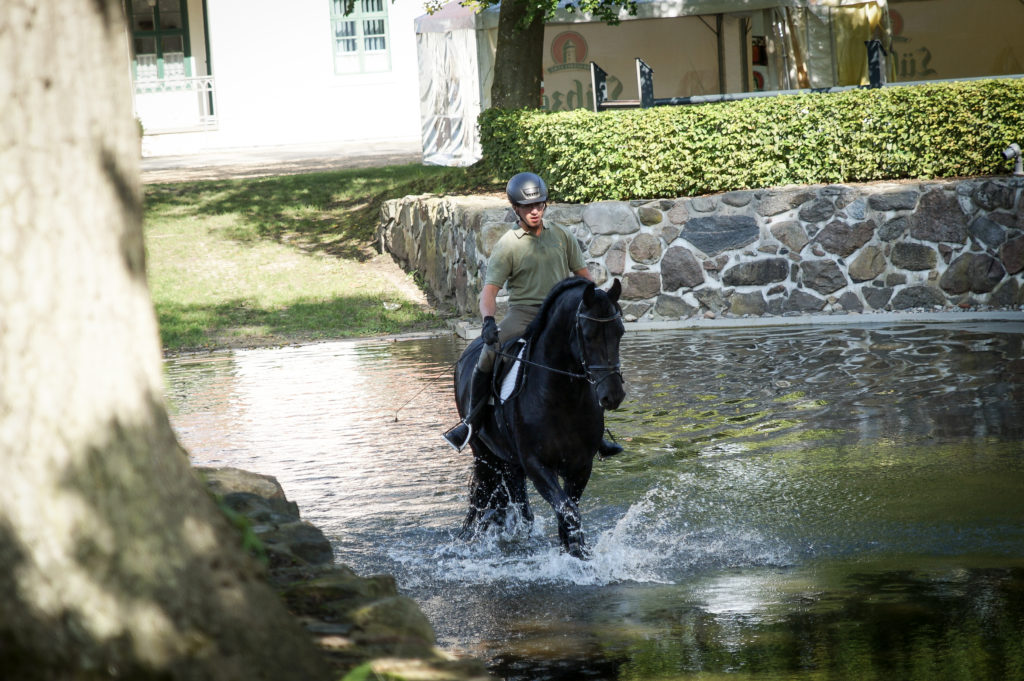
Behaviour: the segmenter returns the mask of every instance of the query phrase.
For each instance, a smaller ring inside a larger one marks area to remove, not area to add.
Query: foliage
[[[529,0],[525,2],[526,12],[521,25],[526,26],[539,16],[546,22],[554,18],[556,10],[563,8],[570,13],[578,12],[591,15],[597,20],[614,26],[620,23],[620,10],[624,9],[631,15],[635,16],[637,12],[637,0],[570,0],[563,2],[556,0]],[[459,4],[479,12],[491,6],[500,4],[501,0],[464,0]],[[439,0],[427,0],[426,5],[428,12],[432,13],[440,9],[445,4]]]
[[[485,164],[500,177],[529,169],[546,177],[555,199],[576,202],[688,196],[742,189],[797,184],[840,183],[912,178],[919,179],[1006,173],[1002,150],[1024,134],[1024,79],[998,79],[752,98],[705,105],[662,107],[594,113],[587,110],[560,112],[487,110],[479,118]]]
[[[433,312],[405,296],[394,281],[376,271],[371,245],[383,200],[406,194],[487,191],[499,187],[481,168],[461,169],[411,165],[242,180],[153,185],[146,187],[144,225],[150,286],[165,351],[178,351],[259,345],[404,332],[439,325]]]

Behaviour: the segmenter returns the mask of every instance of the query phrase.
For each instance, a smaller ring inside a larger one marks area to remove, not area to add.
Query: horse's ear
[[[621,284],[619,279],[615,279],[612,286],[608,291],[608,296],[612,302],[617,302],[620,296],[622,289]]]

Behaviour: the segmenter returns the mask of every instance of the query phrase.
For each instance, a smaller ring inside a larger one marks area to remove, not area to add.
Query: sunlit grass
[[[410,276],[401,276],[371,248],[382,201],[410,194],[492,192],[496,185],[482,171],[409,165],[241,180],[150,185],[146,188],[144,224],[149,280],[165,352],[262,345],[407,332],[441,326],[439,312],[428,307]]]

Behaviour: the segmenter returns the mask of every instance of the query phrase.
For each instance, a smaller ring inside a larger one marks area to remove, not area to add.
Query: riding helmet
[[[507,184],[506,193],[510,202],[516,205],[531,204],[547,201],[548,195],[547,187],[542,177],[530,172],[522,172],[512,177]]]

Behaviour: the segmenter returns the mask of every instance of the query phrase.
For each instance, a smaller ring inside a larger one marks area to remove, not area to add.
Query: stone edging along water
[[[623,281],[622,307],[628,321],[654,324],[717,318],[766,318],[795,315],[1006,308],[1024,309],[1024,177],[992,177],[951,180],[803,186],[737,191],[703,197],[585,204],[551,204],[544,219],[567,228],[580,241],[590,271],[599,285],[616,276]],[[514,216],[503,199],[495,197],[441,197],[427,195],[391,200],[382,205],[378,242],[406,271],[415,272],[435,301],[474,318],[488,256],[500,236],[514,225]]]

